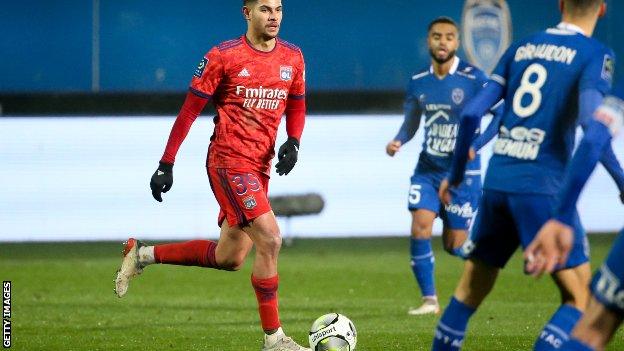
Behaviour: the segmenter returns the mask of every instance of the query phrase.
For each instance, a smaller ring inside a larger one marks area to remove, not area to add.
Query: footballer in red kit
[[[130,280],[141,273],[147,265],[156,263],[204,267],[234,271],[240,270],[252,247],[257,248],[252,270],[251,283],[257,298],[261,325],[265,333],[263,350],[310,350],[297,344],[282,331],[278,310],[278,284],[277,259],[281,245],[280,231],[268,200],[268,185],[278,126],[285,113],[288,140],[279,148],[276,168],[278,175],[287,175],[297,162],[299,146],[305,120],[305,67],[302,52],[298,47],[277,37],[282,19],[282,0],[243,0],[242,12],[247,24],[246,34],[213,47],[202,59],[195,71],[184,103],[173,126],[163,155],[150,183],[153,197],[161,203],[163,194],[171,189],[173,182],[172,170],[176,155],[192,124],[209,101],[216,107],[215,126],[208,151],[206,165],[210,184],[220,208],[218,223],[221,228],[219,242],[203,240],[149,246],[132,237],[125,243],[122,262],[115,281],[115,292],[120,298],[126,294]]]

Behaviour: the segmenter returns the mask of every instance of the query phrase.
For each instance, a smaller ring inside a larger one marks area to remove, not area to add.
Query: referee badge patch
[[[198,66],[195,71],[194,76],[200,78],[201,78],[205,69],[208,64],[209,60],[208,59],[204,57],[200,63],[199,62]]]

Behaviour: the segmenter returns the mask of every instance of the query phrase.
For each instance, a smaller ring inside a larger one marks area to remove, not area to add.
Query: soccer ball
[[[355,350],[357,339],[357,333],[353,323],[345,316],[336,313],[331,313],[319,317],[313,324],[310,330],[309,337],[310,348],[315,351],[351,351]]]

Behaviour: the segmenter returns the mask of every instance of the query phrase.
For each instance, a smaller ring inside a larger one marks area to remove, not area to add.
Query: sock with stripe
[[[469,306],[459,301],[453,296],[449,304],[446,308],[435,330],[432,348],[431,351],[457,351],[461,350],[467,326],[469,320],[476,310],[476,309]]]
[[[281,324],[279,319],[278,306],[278,294],[277,294],[279,279],[278,275],[269,278],[261,279],[252,275],[251,280],[257,299],[262,327],[264,331],[274,330],[280,328]]]
[[[540,333],[538,338],[534,346],[534,351],[543,351],[560,350],[563,343],[568,341],[570,334],[577,322],[582,317],[582,312],[574,307],[564,304],[559,307],[559,308],[554,314]]]
[[[436,292],[434,278],[434,258],[431,245],[431,239],[416,239],[411,237],[410,245],[411,261],[411,267],[420,289],[423,297],[436,297]]]
[[[212,241],[204,240],[195,240],[186,242],[166,244],[154,246],[154,259],[155,263],[189,266],[195,266],[211,268],[219,268],[217,264],[215,255],[217,243]]]

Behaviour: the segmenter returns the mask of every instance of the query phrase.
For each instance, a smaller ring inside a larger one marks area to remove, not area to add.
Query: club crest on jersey
[[[250,210],[256,207],[257,205],[257,203],[253,195],[249,195],[242,200],[244,205],[246,209]]]
[[[292,78],[292,70],[293,72],[292,66],[280,66],[280,76],[281,80],[286,81],[290,81]]]
[[[201,78],[205,69],[208,64],[209,60],[208,59],[204,57],[200,62],[197,67],[194,74],[195,77]]]
[[[466,0],[463,11],[462,20],[462,33],[464,49],[470,62],[480,68],[489,73],[493,70],[499,59],[511,43],[512,33],[511,13],[505,0]]]
[[[464,99],[464,93],[463,89],[459,88],[455,88],[452,92],[452,99],[454,103],[458,105],[461,104]]]
[[[602,73],[601,75],[603,79],[608,81],[612,81],[615,70],[615,63],[612,57],[608,55],[605,55],[603,64]]]

